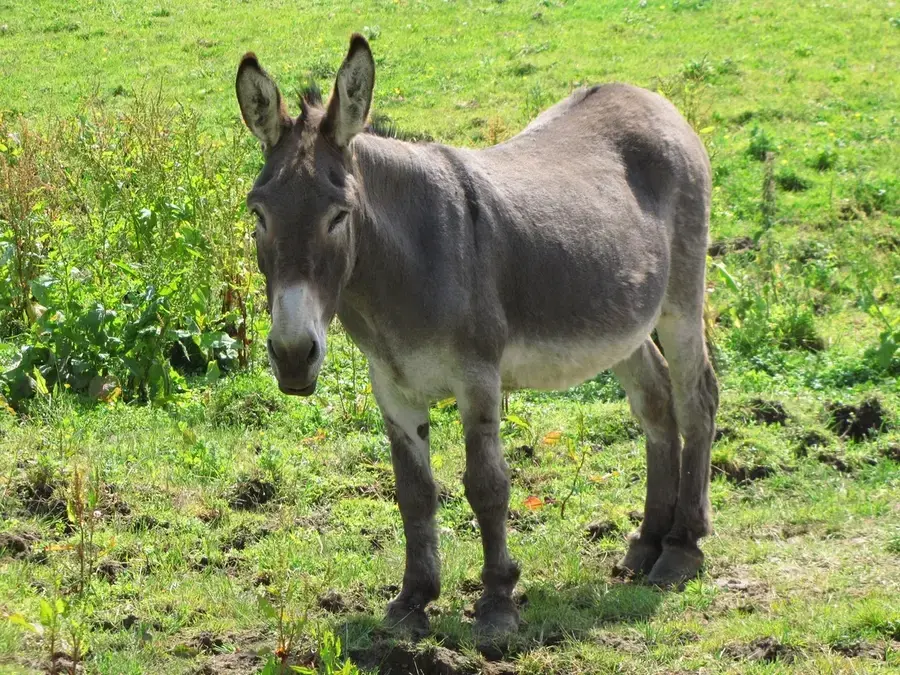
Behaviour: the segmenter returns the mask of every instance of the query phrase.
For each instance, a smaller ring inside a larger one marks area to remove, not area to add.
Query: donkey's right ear
[[[236,85],[236,92],[242,116],[246,125],[262,144],[264,153],[269,154],[292,123],[277,85],[261,67],[255,55],[251,52],[246,54],[242,59],[237,72]]]

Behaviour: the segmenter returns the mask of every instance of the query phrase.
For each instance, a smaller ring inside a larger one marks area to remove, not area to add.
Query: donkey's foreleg
[[[507,547],[506,526],[510,488],[507,465],[503,457],[499,434],[500,401],[501,397],[499,373],[493,372],[475,384],[469,383],[463,392],[457,396],[465,433],[466,455],[466,467],[463,480],[467,498],[478,520],[483,544],[484,564],[482,572],[483,594],[476,605],[476,627],[481,638],[491,638],[515,631],[518,627],[518,610],[511,596],[519,577],[519,566],[512,560]]]
[[[396,485],[396,497],[402,517],[406,542],[406,565],[401,592],[388,604],[387,623],[420,637],[429,631],[429,623],[425,610],[427,604],[438,597],[440,592],[439,560],[435,518],[437,507],[437,489],[431,473],[429,450],[429,431],[427,402],[414,406],[397,393],[389,381],[379,377],[373,368],[372,375],[373,392],[383,415],[391,446],[391,453]]]

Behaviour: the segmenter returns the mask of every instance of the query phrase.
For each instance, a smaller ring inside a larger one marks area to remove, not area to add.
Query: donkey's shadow
[[[477,595],[466,595],[457,590],[447,589],[448,594],[457,593],[450,607],[443,606],[431,616],[431,634],[417,647],[404,642],[383,628],[377,618],[371,615],[358,615],[348,618],[338,629],[351,656],[359,663],[374,667],[381,672],[398,672],[402,661],[407,660],[423,672],[430,672],[428,659],[437,658],[433,647],[435,643],[455,652],[472,653],[479,651],[490,660],[511,659],[543,647],[551,647],[572,639],[584,639],[601,627],[642,622],[653,616],[665,597],[665,592],[652,586],[606,580],[589,582],[561,587],[542,582],[528,583],[519,599],[522,622],[519,631],[497,646],[476,648],[471,617],[471,607]],[[612,638],[618,648],[621,638]]]

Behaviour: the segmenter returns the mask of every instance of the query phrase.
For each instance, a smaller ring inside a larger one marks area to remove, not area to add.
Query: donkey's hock
[[[266,162],[246,200],[256,216],[257,253],[273,320],[267,348],[275,376],[285,394],[312,394],[325,352],[326,329],[335,314],[368,359],[373,390],[388,431],[406,542],[406,568],[400,593],[388,606],[388,622],[415,632],[428,631],[427,604],[439,596],[440,577],[435,518],[437,499],[429,461],[428,409],[431,401],[451,395],[457,398],[465,432],[465,491],[479,523],[484,551],[483,595],[476,605],[477,631],[486,640],[516,629],[519,616],[511,597],[520,572],[505,543],[510,484],[498,434],[502,388],[567,388],[612,367],[646,433],[648,477],[644,520],[615,571],[662,585],[677,584],[697,574],[704,559],[697,542],[709,531],[709,470],[718,392],[705,347],[702,318],[711,172],[703,144],[673,106],[657,95],[628,85],[610,84],[581,89],[548,110],[510,141],[480,151],[411,143],[384,136],[366,125],[374,86],[375,64],[367,40],[354,34],[327,104],[315,90],[304,93],[299,116],[291,117],[277,86],[250,53],[240,63],[236,86],[242,117],[261,144]],[[665,356],[647,336],[656,328]]]

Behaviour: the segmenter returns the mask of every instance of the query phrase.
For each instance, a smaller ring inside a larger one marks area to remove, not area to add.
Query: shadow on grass
[[[596,581],[588,583],[558,588],[546,583],[535,583],[526,587],[520,601],[522,624],[518,633],[512,636],[494,653],[482,652],[490,660],[511,659],[538,649],[582,638],[595,629],[602,626],[645,621],[656,613],[665,596],[664,591],[644,585],[611,581]],[[463,610],[463,602],[453,603],[457,609],[431,617],[432,631],[430,636],[415,646],[398,639],[383,628],[379,617],[368,615],[355,615],[336,628],[355,663],[382,673],[400,672],[404,667],[414,667],[420,673],[474,672],[471,658],[476,652],[472,621]]]

